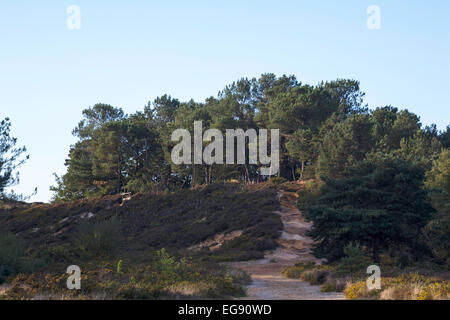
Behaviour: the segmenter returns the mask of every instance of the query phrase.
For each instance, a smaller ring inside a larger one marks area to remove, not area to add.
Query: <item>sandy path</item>
[[[306,282],[295,279],[289,279],[282,276],[281,272],[284,267],[293,265],[299,262],[315,261],[320,264],[320,261],[313,257],[310,252],[310,248],[312,244],[312,240],[305,235],[306,231],[311,227],[311,224],[304,221],[303,217],[295,205],[297,194],[288,192],[280,192],[279,196],[281,204],[281,211],[275,212],[280,215],[284,228],[282,235],[277,241],[279,246],[276,250],[266,253],[264,259],[233,263],[233,265],[244,270],[249,273],[253,281],[251,285],[247,287],[247,296],[243,299],[290,300],[317,300],[326,299],[330,300],[345,299],[343,293],[322,293],[319,286],[311,286]]]

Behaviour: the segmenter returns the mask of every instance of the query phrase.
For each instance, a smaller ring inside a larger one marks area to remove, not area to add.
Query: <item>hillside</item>
[[[274,213],[279,207],[276,190],[268,186],[244,187],[238,184],[222,184],[165,194],[138,194],[123,203],[120,196],[107,196],[100,198],[56,204],[39,204],[0,211],[0,226],[2,234],[9,234],[9,243],[3,239],[0,243],[9,246],[13,243],[22,249],[11,255],[10,260],[14,260],[11,270],[2,270],[3,280],[9,283],[6,297],[32,297],[37,294],[84,297],[103,295],[110,298],[158,298],[182,296],[217,297],[243,295],[242,285],[249,281],[243,273],[216,263],[262,258],[265,250],[274,249],[282,226],[279,216]],[[70,265],[79,265],[86,284],[79,293],[70,292],[65,288],[66,268]],[[18,273],[25,274],[13,278]],[[53,288],[47,283],[54,283]]]
[[[382,289],[370,291],[366,287],[366,267],[374,263],[354,247],[346,247],[344,259],[329,263],[312,255],[316,244],[310,237],[313,225],[296,206],[305,207],[305,201],[311,201],[312,183],[274,181],[246,186],[234,183],[210,185],[171,193],[151,194],[136,194],[126,201],[119,195],[54,204],[9,204],[0,210],[0,299],[207,299],[224,298],[265,299],[341,299],[346,298],[355,299],[448,299],[449,290],[448,273],[440,265],[422,260],[402,266],[402,260],[388,254],[381,255],[379,263],[383,271]],[[66,268],[72,264],[81,267],[82,290],[68,290]]]
[[[230,262],[252,261],[240,266],[255,280],[257,275],[271,278],[263,284],[266,291],[284,274],[295,287],[302,280],[321,287],[324,292],[344,291],[347,298],[448,299],[450,294],[449,273],[450,125],[442,132],[434,125],[423,125],[418,114],[393,106],[368,108],[358,80],[340,79],[310,85],[297,80],[296,76],[266,73],[257,78],[242,78],[226,86],[218,94],[203,101],[183,101],[166,94],[149,101],[143,109],[127,115],[121,107],[98,103],[84,109],[80,120],[72,132],[77,141],[69,147],[64,175],[57,175],[50,204],[21,202],[33,196],[14,193],[10,188],[19,183],[19,169],[29,158],[25,147],[17,146],[17,138],[10,135],[11,121],[6,117],[0,124],[0,267],[0,282],[5,284],[3,298],[32,298],[37,295],[80,298],[142,299],[184,297],[218,298],[243,296],[250,279],[243,271],[230,267]],[[72,265],[81,266],[84,286],[79,293],[65,290],[66,268]],[[385,289],[367,290],[368,266],[375,266],[382,272]],[[253,264],[262,258],[263,265]]]

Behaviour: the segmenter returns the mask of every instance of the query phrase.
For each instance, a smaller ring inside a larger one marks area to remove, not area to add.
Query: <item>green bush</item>
[[[25,262],[25,245],[23,241],[15,235],[9,233],[4,234],[0,234],[0,283],[2,283],[11,275],[13,275],[23,271]]]
[[[93,223],[89,221],[82,221],[78,227],[76,239],[77,248],[85,255],[91,257],[101,255],[108,255],[115,252],[120,242],[120,222],[114,217],[109,220]]]
[[[399,252],[396,258],[396,262],[398,267],[402,269],[404,269],[407,267],[411,265],[411,258],[407,251],[402,251],[400,252]]]
[[[300,279],[304,281],[308,282],[312,285],[321,285],[327,282],[331,275],[334,274],[332,267],[325,265],[316,265],[315,262],[309,262],[305,263],[298,263],[293,266],[287,267],[282,270],[282,274],[286,277],[296,279]]]
[[[160,249],[162,250],[157,251],[157,256],[159,257],[159,261],[157,263],[157,268],[160,273],[164,276],[164,278],[170,281],[175,281],[179,279],[181,272],[182,262],[177,262],[174,257],[169,254],[165,248]]]
[[[445,263],[446,262],[449,266],[450,256],[450,217],[447,217],[439,219],[435,219],[429,222],[427,226],[423,230],[423,236],[427,245],[428,245],[431,250],[433,255],[436,259]]]
[[[351,243],[344,247],[344,251],[345,257],[342,258],[338,266],[338,274],[344,276],[349,276],[352,278],[361,275],[365,273],[365,268],[368,264],[367,265],[367,260],[361,247],[358,243]]]

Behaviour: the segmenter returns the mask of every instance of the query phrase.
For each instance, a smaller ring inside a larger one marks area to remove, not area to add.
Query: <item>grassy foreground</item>
[[[445,279],[449,276],[440,272],[432,267],[426,270],[417,266],[411,267],[403,270],[399,270],[385,264],[380,267],[387,273],[381,277],[381,289],[368,290],[367,281],[368,275],[364,274],[362,269],[356,270],[352,273],[343,270],[342,264],[326,265],[316,265],[313,263],[299,263],[294,266],[283,269],[283,275],[289,278],[300,279],[308,282],[312,285],[321,285],[321,292],[343,292],[347,299],[392,300],[446,300],[450,299],[450,282]]]

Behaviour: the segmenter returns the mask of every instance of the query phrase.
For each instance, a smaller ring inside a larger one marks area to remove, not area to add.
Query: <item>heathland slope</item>
[[[2,280],[18,290],[10,296],[33,297],[44,290],[72,296],[122,298],[160,298],[177,296],[200,297],[221,297],[243,295],[241,284],[247,280],[243,273],[218,264],[218,262],[245,260],[263,258],[264,252],[275,248],[282,228],[280,217],[275,212],[279,207],[276,189],[262,185],[246,187],[238,184],[218,184],[174,193],[154,194],[138,194],[123,202],[120,196],[114,196],[56,204],[40,204],[0,210],[0,230],[7,236],[0,240],[0,250],[6,251],[14,243],[18,250],[2,263]],[[70,265],[79,265],[87,285],[78,293],[69,292],[65,289],[66,269]],[[48,287],[48,277],[53,278],[56,286]],[[30,291],[22,288],[36,287]],[[206,242],[207,246],[198,246]]]

